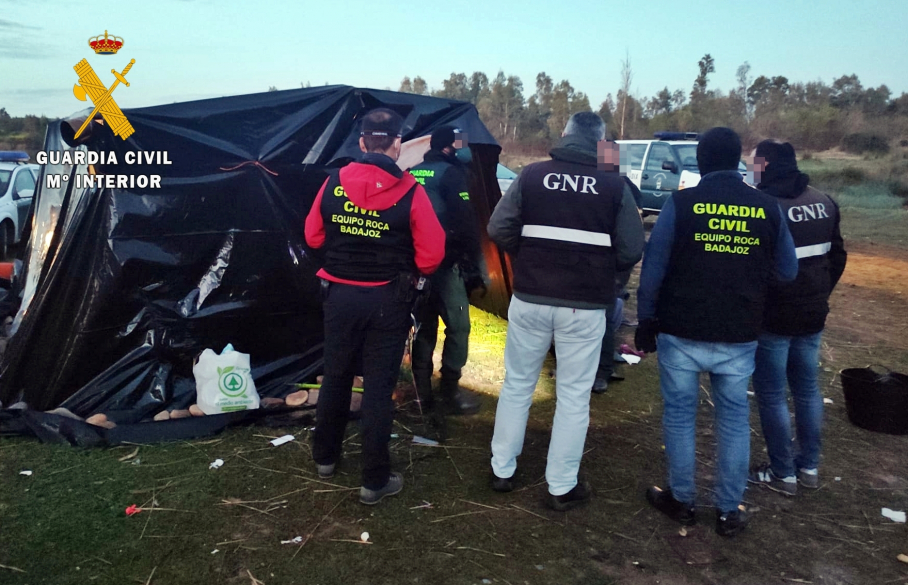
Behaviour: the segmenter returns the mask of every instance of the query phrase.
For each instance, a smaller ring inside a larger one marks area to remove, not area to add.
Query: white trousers
[[[589,422],[589,400],[598,364],[602,340],[606,325],[605,309],[585,310],[528,303],[512,297],[509,310],[509,320],[505,351],[505,378],[498,402],[492,446],[492,467],[496,477],[510,478],[516,470],[516,458],[522,451],[530,406],[544,360],[554,337],[557,361],[556,380],[556,407],[546,469],[546,477],[551,495],[564,495],[575,487]]]

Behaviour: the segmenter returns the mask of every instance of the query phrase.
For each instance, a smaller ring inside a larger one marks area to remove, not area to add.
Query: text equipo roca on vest
[[[75,188],[116,188],[120,189],[147,188],[158,189],[161,185],[161,174],[96,174],[91,167],[89,173],[74,173]],[[110,151],[64,151],[41,151],[37,153],[36,162],[42,165],[61,165],[68,166],[91,165],[120,165],[116,152]],[[126,165],[172,165],[167,151],[127,151],[123,156],[123,160]],[[45,186],[49,189],[59,189],[64,181],[70,181],[70,174],[54,174],[46,173],[45,178]]]

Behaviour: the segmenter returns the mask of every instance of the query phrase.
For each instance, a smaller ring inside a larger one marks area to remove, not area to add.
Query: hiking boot
[[[509,478],[500,478],[492,471],[491,478],[491,487],[494,492],[505,493],[513,491],[514,485],[513,481],[516,474],[516,470]]]
[[[736,510],[730,512],[724,513],[717,509],[716,532],[719,536],[733,537],[744,529],[747,525],[749,521],[749,514],[744,510],[743,506],[739,506]]]
[[[317,472],[320,479],[330,479],[334,477],[336,468],[336,463],[326,465],[318,464],[317,467]]]
[[[614,382],[623,381],[625,380],[625,376],[621,374],[614,372],[609,376],[609,381]]]
[[[670,489],[664,490],[656,486],[651,486],[646,493],[646,499],[652,506],[670,518],[680,523],[685,526],[691,526],[696,524],[696,507],[692,504],[688,504],[678,501],[673,495]]]
[[[591,497],[591,490],[588,482],[582,481],[577,484],[573,489],[565,494],[558,496],[548,494],[545,500],[546,505],[550,508],[557,511],[566,511],[575,508],[588,502]]]
[[[819,478],[817,469],[799,469],[797,476],[797,482],[803,486],[810,489],[819,489]]]
[[[367,505],[373,505],[378,504],[381,500],[387,496],[392,496],[401,492],[403,488],[403,478],[401,474],[397,472],[391,472],[387,484],[382,488],[378,490],[371,490],[364,487],[360,487],[360,502]]]
[[[481,401],[475,393],[459,387],[458,380],[447,379],[443,377],[440,384],[440,392],[444,403],[447,414],[456,416],[461,415],[470,415],[475,414],[481,409]]]
[[[594,381],[592,388],[592,392],[596,394],[603,394],[607,392],[609,383],[608,379],[599,378],[597,377]]]
[[[768,463],[764,463],[751,468],[748,478],[748,483],[759,485],[787,496],[795,496],[797,493],[797,479],[793,476],[782,478],[776,476]]]

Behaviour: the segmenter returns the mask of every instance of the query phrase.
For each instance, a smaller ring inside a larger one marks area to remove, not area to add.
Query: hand
[[[653,353],[657,351],[657,335],[659,331],[658,322],[655,318],[641,320],[638,325],[635,333],[634,342],[637,350],[647,353]]]
[[[477,265],[469,260],[463,259],[458,264],[461,277],[464,282],[465,287],[468,297],[476,293],[480,297],[484,297],[487,293],[488,288],[487,279]]]

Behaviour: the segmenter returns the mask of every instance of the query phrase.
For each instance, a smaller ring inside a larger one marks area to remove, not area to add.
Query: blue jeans
[[[765,333],[760,336],[753,379],[754,391],[758,402],[761,424],[773,473],[779,477],[794,476],[798,469],[816,469],[819,462],[823,405],[818,386],[818,371],[819,351],[822,332],[815,334],[791,337]],[[787,401],[786,382],[791,391],[795,410],[798,453],[793,455],[790,415]]]
[[[735,510],[742,499],[748,475],[750,448],[749,404],[747,394],[749,380],[754,368],[754,356],[758,342],[738,343],[721,343],[690,340],[662,333],[658,337],[658,359],[660,371],[660,384],[664,402],[663,425],[665,448],[668,461],[668,483],[676,500],[693,505],[696,499],[695,471],[696,421],[699,393],[699,376],[701,372],[709,372],[715,411],[718,448],[716,482],[716,505],[723,513]]]

